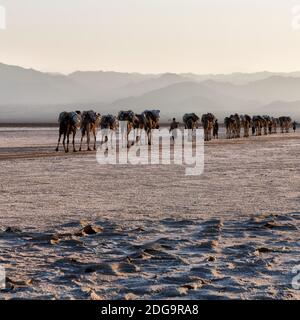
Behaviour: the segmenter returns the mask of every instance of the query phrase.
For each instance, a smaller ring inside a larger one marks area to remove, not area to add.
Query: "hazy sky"
[[[292,12],[293,5],[300,5],[300,0],[48,0],[0,0],[0,4],[6,8],[7,30],[0,30],[0,62],[15,64],[53,72],[71,72],[75,70],[99,70],[132,71],[152,73],[169,72],[228,73],[237,71],[250,72],[265,70],[276,71],[289,71],[300,70],[300,30],[293,29],[291,25],[293,17]]]

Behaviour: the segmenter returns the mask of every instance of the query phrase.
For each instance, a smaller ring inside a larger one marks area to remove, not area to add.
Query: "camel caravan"
[[[241,115],[235,114],[224,119],[224,122],[226,130],[226,136],[228,139],[235,138],[240,138],[242,129],[243,129],[243,137],[249,137],[250,127],[252,130],[252,135],[261,136],[261,135],[276,134],[279,127],[280,127],[282,133],[288,133],[292,125],[295,132],[296,126],[295,122],[292,123],[292,118],[284,116],[277,118],[271,117],[267,115],[261,116],[253,116],[252,118],[248,115]]]
[[[132,110],[124,111],[120,111],[117,116],[109,114],[101,116],[101,114],[91,110],[88,111],[62,112],[58,116],[59,128],[59,136],[57,146],[55,150],[58,151],[62,136],[63,136],[62,144],[65,152],[69,152],[69,139],[71,134],[72,136],[73,153],[77,151],[75,147],[75,138],[77,131],[81,132],[80,146],[79,151],[81,151],[84,137],[86,136],[87,146],[87,151],[91,151],[90,144],[90,137],[92,133],[94,139],[93,150],[96,150],[96,143],[97,131],[100,126],[102,137],[100,144],[107,143],[108,140],[112,141],[112,137],[114,133],[121,133],[122,145],[125,140],[127,147],[129,147],[136,142],[140,142],[141,130],[146,130],[148,143],[151,146],[152,138],[152,129],[159,129],[160,110],[146,110],[141,114],[135,114]],[[134,141],[129,144],[129,135],[132,130],[134,133]],[[108,136],[110,132],[110,140]]]
[[[112,136],[115,132],[121,135],[121,145],[129,147],[136,143],[140,142],[142,131],[143,129],[146,134],[148,145],[152,144],[152,129],[159,129],[160,110],[145,110],[141,114],[137,114],[130,110],[120,111],[117,116],[109,114],[103,115],[92,110],[84,111],[61,112],[58,117],[59,127],[59,136],[56,151],[58,151],[62,136],[63,138],[62,142],[65,153],[69,152],[69,139],[71,134],[72,142],[73,152],[77,151],[75,147],[75,138],[77,131],[81,132],[80,146],[78,151],[81,151],[84,138],[86,137],[87,151],[96,150],[97,145],[97,129],[101,128],[101,138],[100,145],[107,143],[108,140],[112,141]],[[291,118],[287,116],[276,118],[265,115],[259,116],[240,115],[236,113],[224,119],[224,124],[226,131],[226,138],[230,139],[243,137],[247,139],[250,135],[250,130],[252,130],[252,136],[258,136],[278,133],[277,132],[280,127],[281,133],[288,133],[291,127],[296,131],[296,122],[292,122]],[[211,113],[204,114],[200,117],[194,113],[185,113],[182,118],[185,129],[194,130],[202,126],[204,131],[204,140],[209,141],[213,138],[218,139],[218,134],[219,126],[217,118]],[[91,134],[93,137],[93,150],[90,146]],[[133,132],[133,141],[129,141],[129,134]],[[172,122],[177,123],[175,117]],[[108,136],[110,133],[110,140]]]

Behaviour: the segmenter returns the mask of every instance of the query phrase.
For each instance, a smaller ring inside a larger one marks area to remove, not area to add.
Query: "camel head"
[[[101,114],[97,112],[96,115],[96,121],[95,122],[97,126],[98,126],[101,120]]]
[[[160,118],[160,110],[153,109],[155,110],[151,110],[151,111],[153,118],[156,122],[158,122]]]

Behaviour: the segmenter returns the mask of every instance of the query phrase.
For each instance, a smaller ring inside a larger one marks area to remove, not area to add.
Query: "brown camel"
[[[198,121],[200,120],[198,116],[194,113],[185,113],[183,117],[183,121],[185,128],[185,129],[189,129],[192,130],[196,129],[198,125]]]
[[[233,116],[233,117],[235,121],[235,138],[240,138],[241,126],[240,116],[236,113]]]
[[[272,117],[271,120],[271,128],[272,126],[271,131],[271,133],[275,133],[276,135],[277,131],[277,128],[279,124],[279,119],[277,118]]]
[[[232,122],[230,117],[225,117],[224,119],[224,123],[226,130],[226,138],[229,139],[232,137],[232,125],[231,121]]]
[[[253,116],[252,120],[254,128],[255,128],[256,136],[260,136],[262,131],[263,124],[263,120],[261,116]]]
[[[289,117],[285,116],[281,116],[280,118],[279,116],[279,122],[281,130],[281,133],[284,133],[285,130],[285,133],[288,133],[292,123],[292,119]]]
[[[241,125],[237,123],[237,117],[234,115],[230,115],[230,116],[225,118],[224,121],[224,122],[226,129],[226,133],[227,139],[237,138],[238,136],[238,127]]]
[[[249,115],[245,114],[246,115],[242,115],[240,116],[241,122],[241,126],[243,127],[244,133],[244,137],[249,137],[249,131],[251,124],[251,117]]]
[[[92,110],[88,110],[90,111],[84,111],[82,114],[81,134],[81,138],[79,151],[81,151],[83,139],[86,134],[87,138],[87,150],[91,152],[90,143],[90,134],[92,133],[94,137],[94,145],[93,149],[96,150],[96,137],[97,129],[99,125],[101,118],[101,117],[100,113],[97,113]]]
[[[134,127],[134,123],[139,121],[139,120],[136,116],[133,111],[129,110],[127,111],[120,111],[118,114],[118,118],[117,116],[120,126],[121,135],[122,143],[122,147],[123,145],[124,138],[125,132],[125,127],[126,129],[126,135],[125,139],[127,146],[128,148],[129,146],[134,144],[134,142],[130,144],[129,143],[129,135],[132,130]]]
[[[204,130],[204,140],[207,141],[211,140],[211,134],[216,117],[211,113],[206,113],[208,114],[203,114],[201,120]]]
[[[148,141],[148,145],[151,145],[152,141],[152,130],[155,129],[159,129],[160,110],[146,110],[142,113],[144,125],[144,128],[147,134]]]
[[[135,118],[133,124],[133,126],[135,138],[134,140],[136,141],[137,144],[140,140],[141,134],[141,130],[145,129],[144,128],[143,114],[135,114]]]
[[[267,115],[265,115],[261,118],[263,118],[262,124],[263,122],[264,135],[267,135],[268,133],[271,121],[271,118]]]
[[[112,146],[112,138],[113,134],[118,128],[118,122],[117,117],[114,116],[110,114],[108,114],[101,117],[100,126],[102,135],[101,146],[103,143],[107,143],[108,139],[108,134],[110,131],[111,139],[111,148]]]
[[[58,120],[59,124],[59,135],[58,142],[57,146],[55,150],[58,151],[61,138],[62,134],[63,136],[63,145],[65,153],[69,152],[69,136],[72,132],[73,137],[72,139],[73,151],[76,152],[75,143],[75,136],[77,131],[80,127],[81,121],[81,113],[80,111],[70,112],[65,112],[65,111],[60,113]],[[65,141],[67,137],[67,146],[65,145]]]

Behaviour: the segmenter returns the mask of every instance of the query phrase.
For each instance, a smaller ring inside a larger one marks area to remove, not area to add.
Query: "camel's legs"
[[[69,132],[67,135],[67,151],[65,152],[69,152]]]
[[[88,146],[87,150],[90,151],[91,151],[90,146],[90,132],[91,131],[87,130],[87,148]]]
[[[107,143],[108,139],[107,134],[108,136],[108,129],[102,129],[101,132],[102,137],[101,142],[101,144]]]
[[[114,134],[113,130],[110,130],[110,135],[111,147],[113,150],[113,132]]]
[[[94,140],[94,148],[92,149],[96,150],[96,130],[94,127],[92,131],[93,132]]]
[[[58,143],[56,149],[54,150],[58,151],[59,149],[60,140],[62,135],[62,133],[59,133]]]
[[[67,152],[67,150],[65,144],[66,137],[66,133],[64,133],[63,142],[64,151]]]
[[[127,133],[127,148],[130,148],[130,146],[134,145],[135,141],[134,137],[132,142],[130,142],[129,138],[131,137],[129,137],[132,130],[132,127],[128,126]],[[134,135],[134,131],[136,130],[133,130],[133,137]]]
[[[127,148],[129,148],[130,147],[129,142],[129,133],[130,133],[127,129],[127,135],[126,139],[127,143]]]
[[[73,148],[73,152],[76,152],[75,143],[75,138],[76,132],[74,129],[73,134],[72,142]]]
[[[80,144],[79,151],[81,151],[83,139],[85,135],[85,131],[83,129],[82,131]]]
[[[148,129],[147,132],[148,141],[148,145],[151,145],[151,141],[152,143],[151,139],[152,141],[151,136],[151,129]]]

